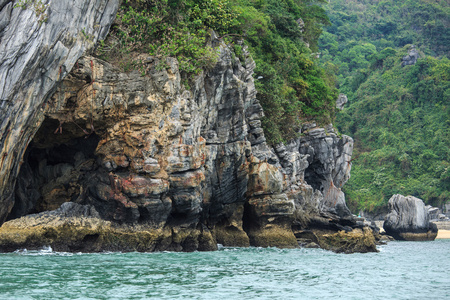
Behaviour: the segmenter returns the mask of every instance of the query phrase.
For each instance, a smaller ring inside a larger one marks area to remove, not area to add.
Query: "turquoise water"
[[[450,299],[450,240],[437,240],[433,242],[392,242],[379,248],[380,253],[344,255],[316,249],[297,249],[291,250],[252,248],[224,248],[215,252],[173,253],[116,253],[84,254],[56,253],[48,249],[37,251],[19,251],[9,254],[0,254],[0,299],[236,299]]]

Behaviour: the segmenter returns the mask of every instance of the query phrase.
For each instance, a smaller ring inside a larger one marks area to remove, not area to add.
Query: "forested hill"
[[[343,111],[337,114],[336,124],[341,133],[355,137],[355,151],[353,160],[352,177],[344,188],[350,206],[355,213],[360,209],[371,211],[380,209],[394,193],[414,195],[433,205],[439,205],[450,200],[450,112],[450,62],[448,58],[450,46],[450,9],[448,1],[430,0],[379,1],[373,0],[333,0],[324,6],[332,24],[320,37],[321,62],[326,68],[334,70],[338,75],[339,90],[348,96],[349,101]],[[402,66],[402,61],[414,46],[420,57],[415,64]]]

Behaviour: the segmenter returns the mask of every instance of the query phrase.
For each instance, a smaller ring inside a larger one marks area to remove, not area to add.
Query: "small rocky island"
[[[1,89],[0,118],[0,227],[0,251],[13,251],[20,248],[34,249],[47,245],[58,251],[177,251],[216,250],[219,243],[225,246],[298,247],[299,243],[345,253],[376,251],[377,230],[357,222],[347,207],[341,187],[349,180],[353,138],[338,135],[331,126],[319,127],[313,121],[304,123],[298,138],[271,148],[267,143],[260,123],[264,113],[257,99],[253,76],[255,64],[247,52],[240,58],[233,54],[233,50],[212,34],[211,41],[220,55],[215,66],[192,79],[194,83],[189,89],[181,82],[177,59],[167,57],[165,69],[156,68],[159,57],[141,57],[146,64],[146,75],[136,72],[124,73],[109,63],[89,54],[99,39],[106,36],[119,4],[117,0],[50,1],[48,21],[42,25],[32,11],[13,8],[12,1],[4,0],[0,2],[0,83]]]
[[[386,233],[397,240],[416,241],[430,241],[435,239],[438,233],[438,229],[435,223],[429,221],[429,215],[428,210],[421,199],[411,196],[406,197],[402,195],[396,194],[391,197],[388,203],[390,213],[386,215],[383,227]]]

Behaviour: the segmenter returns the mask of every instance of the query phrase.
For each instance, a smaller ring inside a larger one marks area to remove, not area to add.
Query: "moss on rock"
[[[298,246],[297,240],[291,229],[282,227],[280,226],[272,225],[262,229],[254,229],[249,231],[248,234],[250,241],[250,245],[258,247],[268,247],[291,248],[297,248]]]
[[[66,216],[62,217],[55,213],[46,212],[36,215],[32,215],[6,222],[0,229],[0,252],[10,252],[19,249],[39,249],[45,246],[50,246],[56,251],[85,252],[116,251],[137,251],[141,252],[171,250],[175,251],[216,250],[217,246],[213,237],[209,231],[192,228],[157,228],[141,225],[137,226],[119,225],[94,217]]]
[[[245,231],[241,228],[234,226],[226,226],[218,225],[214,227],[213,233],[217,242],[217,243],[221,244],[225,246],[238,247],[246,247],[250,246],[249,238]]]
[[[379,252],[376,248],[376,243],[374,235],[371,229],[367,227],[362,228],[364,229],[354,229],[349,232],[341,231],[334,233],[317,234],[321,248],[339,253],[353,253],[358,252],[362,253],[373,252]]]

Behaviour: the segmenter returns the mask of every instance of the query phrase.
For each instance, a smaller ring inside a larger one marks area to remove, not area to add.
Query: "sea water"
[[[236,248],[225,248],[212,252],[177,253],[170,252],[150,253],[101,253],[91,254],[54,252],[49,248],[38,251],[21,250],[8,254],[0,254],[0,299],[231,299],[235,300],[242,299],[450,299],[450,240],[437,240],[432,242],[393,242],[379,247],[380,253],[356,254],[337,254],[319,249]]]

